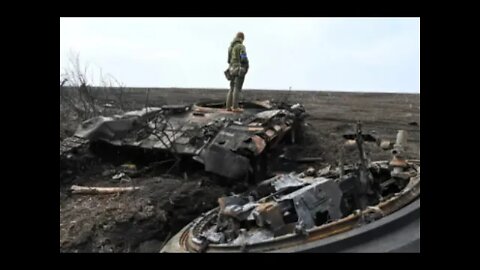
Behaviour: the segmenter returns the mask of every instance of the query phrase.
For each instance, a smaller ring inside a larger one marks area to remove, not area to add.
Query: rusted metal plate
[[[262,153],[266,146],[266,142],[262,138],[257,135],[255,135],[251,137],[256,147],[256,152],[255,152],[257,155],[261,153]]]

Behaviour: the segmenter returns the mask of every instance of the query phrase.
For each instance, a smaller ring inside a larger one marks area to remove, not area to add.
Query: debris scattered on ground
[[[215,181],[216,177],[208,174],[188,172],[186,179],[182,170],[196,165],[189,163],[165,173],[176,161],[173,157],[169,160],[155,161],[156,156],[144,163],[122,157],[120,153],[99,161],[93,158],[80,164],[75,161],[77,156],[73,155],[66,160],[67,168],[60,176],[60,252],[158,252],[159,248],[170,237],[200,214],[217,206],[217,198],[230,195],[232,191],[237,194],[244,192],[252,186],[233,182],[233,186]],[[304,124],[304,138],[295,144],[280,148],[275,154],[281,155],[285,151],[292,152],[292,158],[319,157],[323,159],[305,163],[298,163],[294,166],[289,163],[269,164],[271,172],[305,171],[309,166],[320,168],[317,175],[329,164],[338,164],[338,145],[343,142],[339,137],[349,128],[352,119],[366,119],[366,126],[376,130],[378,136],[382,138],[391,134],[404,122],[405,108],[396,95],[388,94],[356,95],[347,93],[302,92],[291,93],[291,99],[299,101],[304,104],[311,117]],[[164,89],[152,93],[151,99],[163,102],[159,107],[166,103],[192,103],[196,101],[200,92],[204,99],[223,98],[223,92],[203,89],[199,91],[180,89]],[[116,186],[121,187],[130,186],[145,187],[137,191],[95,196],[77,196],[70,194],[69,190],[72,184],[81,186],[98,187]],[[79,118],[61,117],[61,141],[72,137],[79,122]],[[250,91],[249,94],[253,99],[282,98],[285,93],[278,91]],[[411,157],[419,156],[419,128],[411,127],[412,142]],[[142,95],[133,91],[125,94],[125,98],[137,102],[136,108],[141,108],[146,104]],[[390,154],[365,146],[374,160],[388,158]],[[413,114],[407,121],[419,122],[419,106],[415,105],[412,109]],[[112,180],[112,176],[124,172],[132,181]],[[72,146],[82,150],[82,141],[70,141]],[[135,168],[122,164],[135,164]],[[394,136],[389,136],[389,140],[394,141]],[[357,154],[353,160],[359,159]]]

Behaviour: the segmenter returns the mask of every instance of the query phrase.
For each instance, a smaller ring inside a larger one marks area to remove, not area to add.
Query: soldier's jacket
[[[249,63],[245,47],[242,43],[241,39],[236,38],[232,41],[228,51],[228,59],[229,69],[232,76],[244,76],[248,71],[249,67]]]

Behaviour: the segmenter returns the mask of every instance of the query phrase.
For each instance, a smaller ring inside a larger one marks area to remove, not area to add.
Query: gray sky
[[[79,52],[81,62],[88,65],[94,83],[98,81],[99,70],[112,75],[127,86],[136,87],[175,87],[228,88],[228,82],[222,73],[227,67],[227,49],[237,31],[245,32],[245,44],[250,62],[250,69],[244,84],[244,89],[287,89],[291,86],[293,90],[328,90],[382,92],[420,92],[420,18],[414,18],[60,18],[60,73],[67,64],[69,51]]]

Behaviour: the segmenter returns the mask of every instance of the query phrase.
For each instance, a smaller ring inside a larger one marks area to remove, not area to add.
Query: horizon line
[[[384,90],[377,91],[371,90],[343,90],[333,89],[329,90],[317,89],[286,89],[252,88],[245,88],[241,90],[244,91],[289,91],[312,92],[334,92],[357,93],[379,93],[379,94],[383,93],[390,94],[420,94],[420,91],[401,91],[403,92],[398,91],[390,90],[392,91]],[[216,90],[227,90],[230,88],[206,87],[182,87],[172,86],[168,87],[162,86],[156,86],[152,87],[148,86],[122,86],[125,88],[150,89],[188,89],[195,90],[193,89]],[[95,87],[99,87],[99,88],[103,87],[107,88],[111,86],[89,85]],[[120,88],[120,86],[115,86],[111,88]],[[68,87],[73,87],[71,86],[65,86]]]

